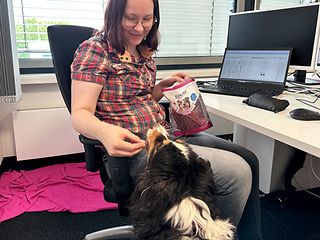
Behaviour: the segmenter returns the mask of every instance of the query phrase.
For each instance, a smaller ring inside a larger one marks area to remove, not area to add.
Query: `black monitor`
[[[319,3],[302,5],[293,7],[269,10],[263,10],[244,12],[231,14],[229,20],[229,25],[227,43],[227,48],[251,49],[258,48],[292,48],[292,54],[290,64],[290,69],[296,70],[295,75],[295,80],[299,82],[305,82],[305,75],[306,71],[314,71],[317,60],[317,53],[319,38],[320,23],[319,18]]]

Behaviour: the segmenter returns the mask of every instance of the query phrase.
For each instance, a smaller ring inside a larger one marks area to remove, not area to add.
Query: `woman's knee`
[[[216,183],[218,188],[221,194],[227,194],[235,192],[235,194],[239,194],[246,198],[248,196],[251,189],[252,178],[252,174],[251,169],[248,163],[241,157],[235,153],[220,149],[210,148],[205,147],[196,145],[191,145],[194,151],[198,153],[199,156],[209,161],[211,165],[212,170],[214,174]]]
[[[232,170],[231,176],[233,176],[233,190],[245,198],[248,198],[249,195],[251,190],[252,182],[252,173],[251,169],[249,165],[246,161],[241,158],[241,160],[237,161],[236,160],[234,167],[230,170]]]
[[[246,148],[237,144],[218,137],[205,133],[198,133],[187,139],[187,142],[192,143],[190,144],[201,146],[214,148],[228,151],[236,154],[243,158],[249,165],[253,174],[254,178],[258,178],[259,167],[259,163],[257,158],[256,155]]]

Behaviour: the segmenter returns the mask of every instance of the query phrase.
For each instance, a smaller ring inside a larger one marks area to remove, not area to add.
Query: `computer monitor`
[[[320,48],[319,50],[320,46],[320,43],[319,46],[317,56],[317,60],[315,66],[315,70],[318,72],[320,72]]]
[[[319,39],[320,24],[319,3],[312,4],[302,5],[291,7],[268,10],[251,11],[231,14],[229,20],[229,25],[227,43],[228,48],[250,49],[257,48],[292,48],[292,54],[290,64],[290,69],[295,70],[295,80],[299,82],[305,82],[305,71],[314,71],[316,65]]]

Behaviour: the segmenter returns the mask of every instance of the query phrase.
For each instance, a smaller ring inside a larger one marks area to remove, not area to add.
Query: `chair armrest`
[[[93,139],[85,137],[84,135],[80,134],[79,137],[80,142],[84,144],[99,145],[101,145],[100,141],[98,140]]]
[[[80,142],[84,145],[85,157],[86,164],[86,168],[88,171],[95,172],[99,170],[102,166],[103,165],[101,151],[99,147],[99,144],[101,147],[101,145],[100,141],[88,138],[80,134],[79,137]]]

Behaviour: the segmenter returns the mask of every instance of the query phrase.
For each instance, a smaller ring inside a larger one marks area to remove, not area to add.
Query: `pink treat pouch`
[[[209,117],[208,113],[204,104],[198,88],[194,79],[189,80],[178,84],[173,85],[172,87],[164,88],[163,91],[164,96],[169,100],[170,104],[170,120],[173,127],[173,134],[176,136],[183,136],[190,135],[195,133],[200,132],[212,127],[212,123]]]

